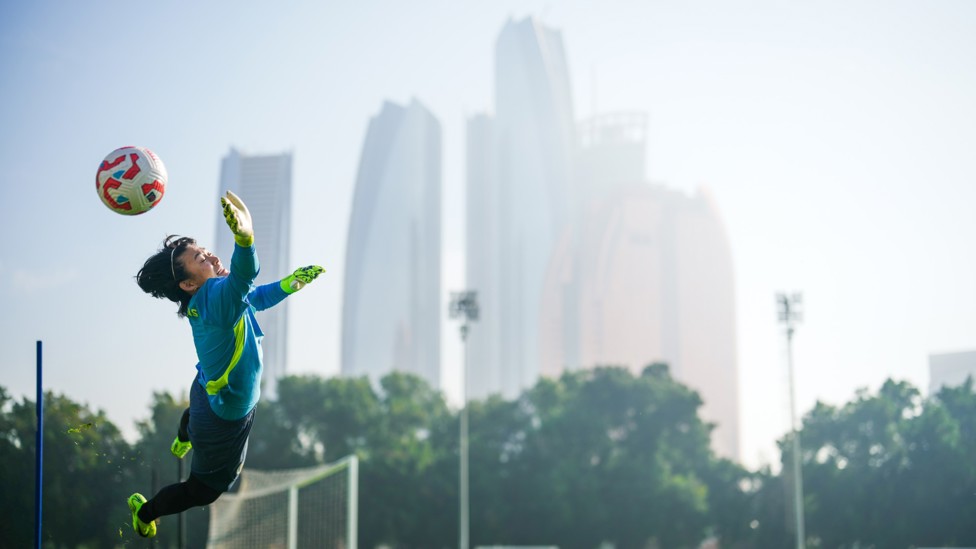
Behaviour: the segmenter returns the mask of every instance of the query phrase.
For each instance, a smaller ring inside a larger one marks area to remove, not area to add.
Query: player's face
[[[186,280],[180,283],[188,292],[193,293],[210,278],[226,276],[229,272],[222,264],[218,258],[206,249],[195,245],[189,245],[179,258],[187,275]]]

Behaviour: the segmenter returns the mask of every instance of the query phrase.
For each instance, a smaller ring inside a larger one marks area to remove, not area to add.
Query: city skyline
[[[533,2],[508,0],[476,5],[423,0],[408,4],[383,1],[358,6],[299,2],[279,6],[200,4],[191,11],[162,3],[138,7],[140,19],[183,40],[148,40],[146,25],[122,25],[117,6],[61,4],[51,9],[25,2],[0,6],[0,103],[1,229],[8,237],[0,251],[0,291],[7,313],[0,329],[0,384],[15,398],[34,394],[34,341],[44,340],[46,386],[105,413],[130,437],[156,391],[185,392],[196,361],[188,328],[171,305],[141,293],[132,276],[168,233],[188,234],[210,248],[218,215],[220,159],[230,147],[257,152],[293,151],[293,265],[322,264],[328,272],[289,303],[289,372],[331,376],[339,373],[343,269],[348,221],[365,123],[385,99],[404,104],[415,96],[437,114],[443,129],[442,287],[464,289],[465,134],[472,115],[494,113],[494,44],[506,21],[531,16],[562,33],[577,121],[601,112],[645,112],[648,118],[646,179],[688,195],[707,185],[720,209],[733,251],[744,464],[777,462],[776,440],[788,430],[784,338],[776,320],[776,292],[803,292],[805,317],[794,338],[797,409],[802,414],[818,402],[843,403],[863,387],[875,389],[888,377],[927,387],[929,355],[976,348],[976,254],[968,239],[976,230],[969,206],[976,200],[976,168],[968,159],[976,145],[976,67],[969,61],[976,39],[970,28],[976,4],[955,0],[923,5],[905,1],[638,3]],[[145,215],[124,218],[108,211],[96,197],[91,179],[105,153],[127,144],[147,146],[162,158],[171,179],[160,205]],[[461,348],[455,325],[448,325],[441,340],[441,384],[452,406],[458,406]],[[126,399],[104,380],[127,379]],[[139,57],[122,53],[128,44],[138,44]]]

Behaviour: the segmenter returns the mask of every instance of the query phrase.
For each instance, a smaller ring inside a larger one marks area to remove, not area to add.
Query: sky
[[[207,246],[217,231],[219,165],[232,146],[249,154],[293,153],[293,263],[325,265],[328,272],[290,300],[290,371],[328,376],[338,374],[345,241],[358,162],[369,119],[389,100],[403,105],[416,98],[439,118],[443,132],[443,296],[463,287],[464,130],[467,117],[493,109],[494,43],[507,20],[532,16],[563,34],[577,120],[606,112],[633,111],[648,113],[647,180],[691,194],[704,187],[712,194],[729,237],[734,263],[743,464],[754,468],[778,460],[774,443],[788,428],[786,345],[776,318],[776,292],[803,292],[803,317],[793,344],[797,410],[806,413],[818,400],[839,405],[893,377],[927,390],[929,354],[976,349],[976,214],[976,3],[968,0],[681,1],[511,1],[213,2],[87,3],[59,1],[0,3],[0,289],[0,384],[16,397],[35,398],[35,341],[43,340],[44,386],[104,413],[131,438],[136,421],[147,418],[153,392],[185,393],[194,373],[195,356],[188,324],[175,316],[175,305],[143,295],[132,278],[168,233],[190,234]],[[159,154],[170,172],[166,196],[157,208],[137,218],[115,215],[98,201],[92,180],[103,156],[123,145],[142,145]],[[444,316],[441,375],[448,398],[457,405],[461,353],[457,328]]]

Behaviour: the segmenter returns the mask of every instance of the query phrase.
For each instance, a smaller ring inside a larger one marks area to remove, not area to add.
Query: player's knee
[[[191,474],[187,482],[187,488],[189,493],[197,505],[208,505],[216,500],[220,496],[222,492],[211,487],[205,484],[201,481]]]

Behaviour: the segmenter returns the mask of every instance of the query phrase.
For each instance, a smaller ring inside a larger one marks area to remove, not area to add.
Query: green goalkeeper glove
[[[320,266],[312,265],[296,269],[294,273],[285,278],[280,281],[280,286],[286,293],[291,294],[296,292],[312,281],[326,270]]]
[[[223,209],[223,213],[227,224],[234,235],[235,242],[242,247],[250,247],[254,241],[254,234],[251,216],[248,209],[241,199],[231,191],[227,191],[226,196],[220,198]]]

